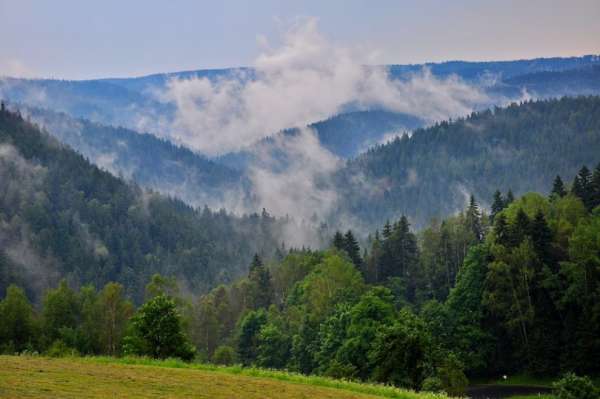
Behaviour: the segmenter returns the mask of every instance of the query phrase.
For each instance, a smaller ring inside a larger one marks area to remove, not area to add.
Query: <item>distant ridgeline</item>
[[[28,107],[22,104],[11,104],[11,109],[19,109],[22,113],[51,134],[83,155],[96,165],[116,175],[122,176],[144,187],[153,189],[165,194],[177,197],[194,206],[202,206],[207,205],[213,209],[221,209],[226,192],[234,192],[242,201],[247,192],[247,183],[241,172],[210,160],[184,147],[176,145],[169,141],[150,134],[141,133],[121,127],[106,126],[83,119],[74,118],[64,113],[33,107]]]
[[[418,229],[435,217],[442,217],[455,213],[464,207],[471,193],[485,202],[497,188],[506,191],[510,189],[519,194],[531,191],[545,192],[557,173],[571,179],[582,164],[595,165],[600,161],[600,97],[592,96],[554,100],[532,101],[475,113],[466,118],[440,123],[428,128],[416,130],[410,137],[406,135],[386,145],[376,146],[350,162],[337,174],[337,191],[344,200],[332,221],[344,215],[351,215],[370,227],[380,225],[388,219],[395,219],[404,213]]]
[[[287,221],[273,218],[266,213],[237,218],[223,212],[214,213],[206,209],[197,211],[179,200],[168,198],[127,183],[92,165],[81,156],[23,119],[20,114],[3,109],[0,113],[0,249],[0,295],[11,282],[23,286],[36,301],[45,289],[56,284],[64,276],[73,286],[89,282],[99,287],[109,281],[120,281],[134,300],[142,299],[144,287],[152,274],[157,273],[178,277],[191,291],[201,292],[220,282],[230,281],[245,271],[253,254],[259,252],[270,258],[278,251]]]

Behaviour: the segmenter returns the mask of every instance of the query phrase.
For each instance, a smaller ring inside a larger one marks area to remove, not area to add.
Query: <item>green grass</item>
[[[229,398],[233,397],[290,399],[295,398],[365,399],[370,398],[429,399],[446,399],[447,395],[415,392],[382,385],[360,383],[314,376],[308,376],[280,371],[238,367],[225,367],[203,364],[191,364],[171,359],[162,361],[144,358],[112,358],[108,357],[52,358],[24,356],[0,356],[0,397],[21,397],[25,398],[62,397],[167,397]]]
[[[512,396],[508,399],[555,399],[555,397],[551,395],[527,395],[523,396]]]

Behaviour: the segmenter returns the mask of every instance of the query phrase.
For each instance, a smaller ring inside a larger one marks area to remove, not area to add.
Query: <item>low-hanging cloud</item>
[[[466,114],[477,104],[486,101],[485,93],[455,77],[437,78],[427,69],[400,79],[391,79],[387,67],[365,66],[364,61],[369,60],[369,54],[333,44],[319,32],[316,18],[307,18],[296,23],[283,35],[282,44],[276,48],[267,47],[256,59],[251,77],[247,71],[240,70],[229,76],[213,80],[206,78],[174,79],[168,83],[165,91],[160,94],[160,100],[173,104],[176,110],[169,134],[170,138],[205,154],[216,155],[237,150],[251,143],[288,127],[302,126],[328,117],[350,107],[354,109],[382,108],[415,115],[429,121],[433,121]]]

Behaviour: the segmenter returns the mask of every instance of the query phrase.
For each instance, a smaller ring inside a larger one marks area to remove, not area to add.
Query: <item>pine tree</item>
[[[596,167],[593,173],[591,180],[591,193],[592,197],[591,204],[591,210],[599,206],[600,206],[600,162]]]
[[[344,250],[345,244],[344,237],[340,231],[336,231],[333,239],[332,244],[336,249],[340,250]]]
[[[553,187],[552,189],[551,196],[554,196],[560,198],[564,197],[567,193],[565,189],[564,184],[560,176],[558,175],[557,175],[553,183]]]
[[[252,284],[251,289],[251,300],[254,308],[266,308],[273,302],[274,292],[272,284],[270,271],[264,266],[262,261],[256,253],[250,266],[249,279]]]
[[[496,240],[496,242],[507,247],[510,243],[510,233],[509,228],[505,214],[500,214],[496,219],[494,225],[494,233]]]
[[[483,229],[481,223],[481,213],[478,205],[473,195],[471,195],[470,198],[469,206],[466,213],[466,220],[467,226],[472,233],[475,237],[477,241],[481,241],[483,238]]]
[[[573,185],[571,190],[573,194],[580,198],[585,205],[586,209],[591,210],[592,208],[594,198],[593,197],[592,176],[589,170],[585,165],[580,170],[578,174],[574,179]]]
[[[519,245],[525,238],[530,232],[530,222],[529,218],[525,212],[521,207],[517,213],[515,221],[511,225],[509,230],[510,232],[510,236],[509,241],[511,245],[515,247]]]
[[[507,207],[514,202],[514,195],[512,191],[512,190],[509,189],[506,196],[505,207]]]
[[[360,255],[360,247],[351,230],[348,230],[344,237],[344,250],[345,250],[356,267],[360,269],[362,266],[362,259]]]
[[[388,240],[391,236],[392,232],[392,228],[390,223],[388,219],[383,227],[383,231],[382,232],[384,240]]]
[[[552,233],[547,223],[543,212],[538,211],[531,223],[531,236],[534,248],[538,256],[542,263],[548,266],[553,266],[553,259],[551,251]]]
[[[502,211],[505,207],[505,201],[503,197],[501,192],[497,189],[494,194],[492,206],[491,207],[491,211],[490,220],[492,223],[494,219],[498,213]]]

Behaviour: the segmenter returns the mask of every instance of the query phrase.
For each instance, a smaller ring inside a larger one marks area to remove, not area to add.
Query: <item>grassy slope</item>
[[[0,356],[0,397],[30,398],[53,397],[71,398],[88,397],[136,397],[153,398],[158,397],[233,398],[313,398],[350,399],[386,397],[408,399],[420,399],[447,398],[441,395],[421,394],[380,386],[352,383],[316,377],[308,377],[281,372],[251,369],[242,369],[237,367],[221,368],[203,365],[188,365],[175,361],[154,361],[143,359],[79,358],[54,359],[39,357],[13,356]]]

